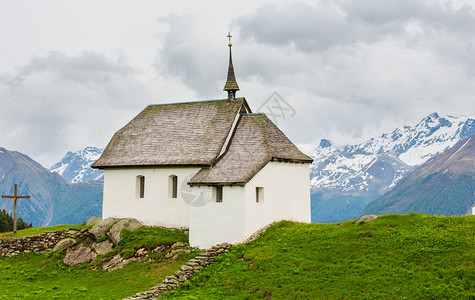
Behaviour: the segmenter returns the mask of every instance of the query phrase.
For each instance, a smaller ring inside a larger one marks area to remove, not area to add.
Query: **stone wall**
[[[165,277],[163,281],[156,286],[152,287],[149,291],[141,292],[131,297],[126,298],[123,300],[144,300],[155,299],[162,296],[163,293],[175,290],[192,277],[194,273],[199,271],[208,265],[212,264],[217,256],[228,252],[232,244],[224,243],[212,247],[181,266],[180,270],[176,271],[173,275]]]
[[[44,252],[53,249],[57,242],[63,239],[68,237],[75,236],[81,232],[78,230],[64,230],[60,231],[50,232],[36,235],[17,238],[0,239],[0,257],[6,257],[19,254],[23,252],[27,253],[30,252]]]

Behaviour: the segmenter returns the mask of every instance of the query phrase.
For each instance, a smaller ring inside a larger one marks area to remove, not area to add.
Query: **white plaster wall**
[[[190,206],[190,234],[189,238],[191,246],[196,246],[202,248],[208,248],[214,245],[225,242],[232,243],[236,243],[244,241],[245,237],[245,228],[244,224],[245,216],[245,188],[240,186],[223,186],[223,202],[217,203],[211,198],[211,194],[212,187],[203,186],[191,188],[197,195],[202,193],[208,197],[208,203],[203,206]]]
[[[245,236],[247,237],[259,229],[275,221],[285,220],[289,220],[301,222],[311,222],[310,194],[310,183],[309,164],[305,163],[270,162],[252,179],[245,186],[246,203],[245,222]],[[256,187],[264,187],[264,201],[261,203],[256,203]]]
[[[187,191],[182,188],[187,186],[190,192],[191,190],[186,183],[192,176],[198,172],[200,168],[189,167],[187,168],[162,168],[117,168],[105,169],[104,180],[103,211],[103,218],[113,217],[122,218],[128,217],[136,219],[147,225],[156,225],[174,227],[189,227],[190,223],[190,206],[184,201],[183,197]],[[169,198],[168,187],[168,177],[175,174],[178,178],[178,194],[176,199]],[[144,198],[136,198],[136,177],[140,175],[145,176],[145,191]]]

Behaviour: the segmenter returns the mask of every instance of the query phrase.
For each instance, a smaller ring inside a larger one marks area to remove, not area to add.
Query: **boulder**
[[[74,239],[70,238],[66,238],[61,240],[56,244],[51,253],[53,254],[64,250],[76,244],[78,242]]]
[[[365,215],[355,222],[355,224],[358,224],[362,222],[369,222],[375,220],[377,217],[377,215]]]
[[[93,234],[96,238],[97,239],[102,237],[106,235],[106,234],[113,225],[114,225],[115,221],[113,218],[108,218],[104,220],[101,220],[94,225],[90,230],[89,228],[89,233]]]
[[[64,264],[71,267],[77,266],[82,264],[91,262],[96,260],[97,256],[90,248],[85,246],[81,244],[77,244],[79,245],[73,247],[68,250],[63,261]]]
[[[97,223],[103,219],[99,217],[92,217],[86,221],[86,225],[88,226],[92,226],[96,224]]]
[[[98,255],[103,255],[107,253],[112,250],[113,246],[113,243],[108,240],[105,240],[104,242],[98,243],[93,246],[95,251]]]
[[[109,232],[109,235],[114,244],[117,245],[122,239],[121,235],[121,231],[125,229],[125,230],[134,231],[142,227],[143,226],[138,220],[131,218],[120,219],[116,224],[115,223],[112,227]]]

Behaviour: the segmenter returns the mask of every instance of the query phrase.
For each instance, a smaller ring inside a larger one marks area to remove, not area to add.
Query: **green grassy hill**
[[[215,263],[200,271],[177,291],[163,296],[167,299],[378,299],[473,299],[475,295],[475,216],[457,217],[439,217],[419,214],[382,216],[371,222],[356,224],[352,221],[336,224],[307,224],[284,221],[271,226],[257,239],[247,244],[233,246],[229,253],[218,256]],[[146,290],[162,281],[165,276],[170,275],[195,253],[169,260],[159,259],[151,263],[131,263],[123,269],[111,272],[92,270],[88,265],[77,268],[67,268],[62,265],[61,260],[64,254],[53,255],[28,253],[9,258],[0,258],[0,299],[119,299]],[[121,246],[125,251],[142,247],[151,248],[158,244],[186,240],[186,236],[156,228],[145,228],[126,236]]]
[[[406,215],[389,215],[380,217],[374,221],[355,225],[353,221],[340,224],[304,224],[289,222],[280,222],[272,226],[258,239],[248,244],[236,246],[227,254],[217,258],[217,262],[200,272],[188,283],[176,292],[170,294],[165,298],[194,299],[344,299],[459,299],[475,297],[475,217],[438,217],[416,214]]]
[[[184,253],[169,259],[164,258],[164,253],[149,254],[147,262],[131,262],[122,269],[109,272],[100,268],[94,271],[96,264],[87,264],[74,268],[66,267],[62,262],[65,252],[53,254],[24,253],[16,256],[0,258],[0,299],[121,299],[149,289],[179,269],[181,265],[198,254],[198,250],[188,254]],[[144,248],[150,250],[160,245],[170,245],[176,242],[186,242],[188,237],[180,230],[169,230],[157,227],[145,227],[133,232],[123,231],[123,241],[113,250],[106,255],[111,256],[118,251],[129,257],[133,255],[137,249]],[[82,225],[60,225],[53,227],[34,228],[18,231],[16,237],[41,233],[53,230],[62,230],[72,228],[80,229],[86,227]],[[0,234],[0,239],[12,237],[12,233]]]

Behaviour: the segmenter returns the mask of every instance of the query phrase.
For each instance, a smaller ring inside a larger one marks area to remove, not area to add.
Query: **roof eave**
[[[90,166],[92,167],[91,168],[97,169],[116,168],[140,168],[161,167],[193,167],[202,168],[209,167],[212,165],[210,164],[149,164],[129,165],[101,165],[95,166],[94,164]]]
[[[286,158],[272,157],[271,161],[285,162],[296,163],[312,163],[313,161],[313,159],[292,159]]]
[[[198,182],[194,183],[188,182],[188,185],[191,186],[245,186],[247,182]]]

